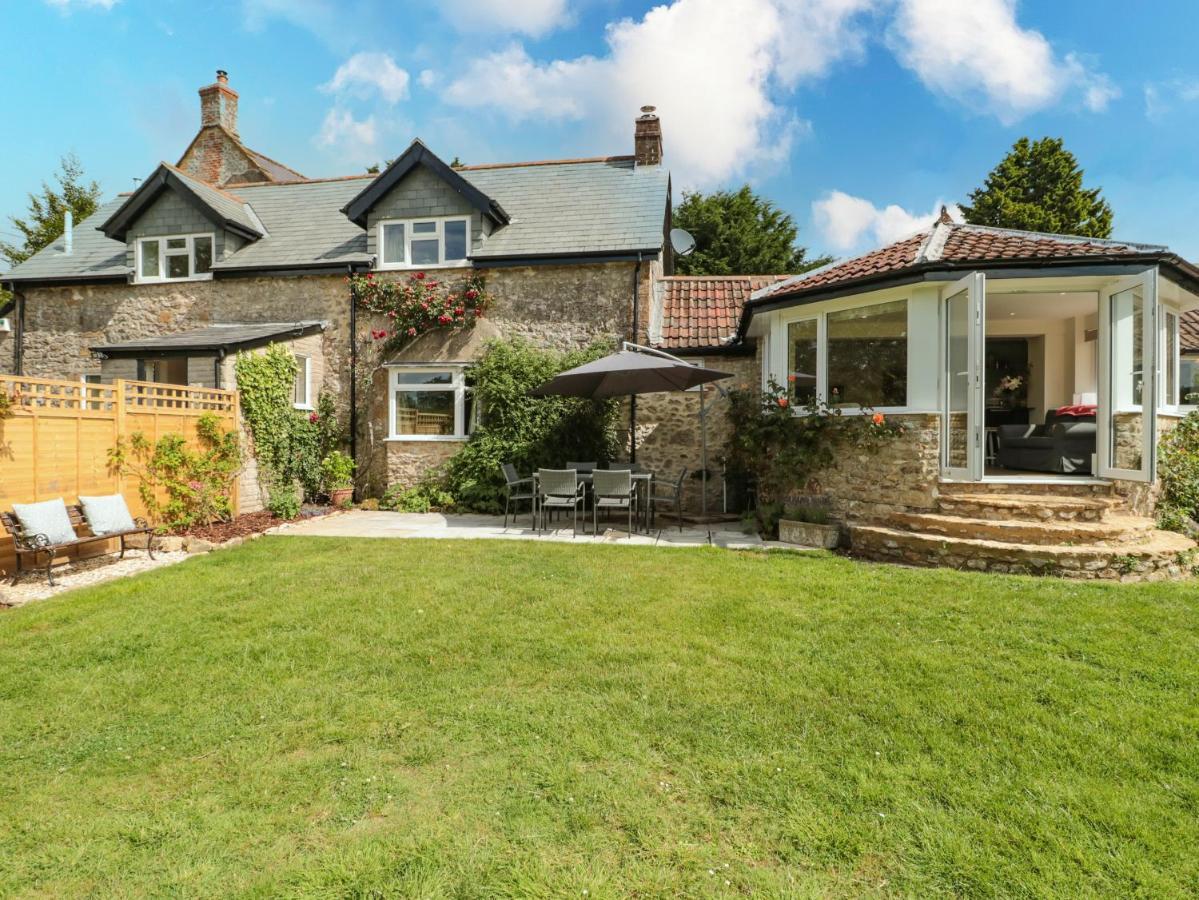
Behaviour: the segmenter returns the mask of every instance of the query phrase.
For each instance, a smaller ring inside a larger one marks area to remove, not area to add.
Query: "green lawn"
[[[1094,585],[882,567],[819,556],[505,542],[353,541],[278,537],[0,615],[0,894],[126,896],[737,896],[1195,896],[1199,888],[1199,594],[1195,585]]]

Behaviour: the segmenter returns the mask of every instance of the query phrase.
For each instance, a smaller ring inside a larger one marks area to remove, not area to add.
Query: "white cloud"
[[[1199,80],[1174,79],[1170,81],[1148,83],[1143,87],[1146,117],[1155,122],[1165,121],[1177,106],[1199,101]]]
[[[367,165],[380,160],[378,125],[373,115],[361,120],[355,119],[351,112],[343,108],[333,107],[327,113],[314,142],[320,148],[335,152],[343,162],[352,165]]]
[[[421,86],[427,89],[431,88],[437,83],[438,79],[437,73],[431,69],[423,69],[418,76],[418,81]]]
[[[393,58],[388,54],[380,52],[358,52],[340,65],[330,81],[320,87],[326,93],[344,94],[364,98],[376,93],[389,103],[394,104],[406,98],[408,93],[409,75],[405,70],[397,66]]]
[[[76,8],[92,8],[101,9],[107,11],[112,9],[120,0],[44,0],[48,5],[65,11]]]
[[[642,104],[654,104],[663,120],[665,152],[682,186],[706,186],[759,164],[787,157],[791,140],[804,124],[772,100],[773,81],[790,85],[825,72],[832,62],[860,47],[860,39],[851,35],[855,15],[878,0],[677,0],[669,5],[654,7],[641,20],[623,19],[608,26],[606,54],[540,62],[533,59],[519,43],[475,61],[445,89],[445,99],[460,106],[498,110],[515,121],[537,118],[588,122],[600,131],[611,147],[631,150],[632,120]],[[818,36],[810,33],[814,22],[822,23]],[[804,51],[819,46],[818,59]]]
[[[865,199],[834,190],[812,204],[813,218],[817,228],[830,248],[841,253],[868,246],[881,246],[909,236],[930,227],[938,218],[942,205],[940,201],[934,204],[932,213],[915,214],[893,203],[881,209]],[[949,213],[957,221],[961,221],[961,214],[956,205],[948,205]]]
[[[929,89],[963,103],[984,108],[1009,125],[1028,114],[1057,103],[1068,91],[1077,90],[1085,107],[1100,112],[1119,92],[1104,75],[1092,72],[1075,54],[1059,59],[1049,41],[1038,31],[1021,27],[1016,20],[1016,0],[900,0],[889,41],[902,64],[912,70]]]
[[[441,5],[449,20],[459,31],[499,31],[525,34],[536,38],[566,23],[570,19],[566,0],[443,0]]]

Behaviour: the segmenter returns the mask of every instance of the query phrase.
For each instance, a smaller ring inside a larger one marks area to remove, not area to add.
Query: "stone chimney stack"
[[[217,125],[222,126],[234,136],[238,135],[237,125],[238,93],[228,86],[228,73],[223,70],[217,70],[215,83],[199,89],[201,104],[201,128]]]
[[[642,106],[640,115],[635,122],[635,152],[636,166],[661,164],[663,150],[661,124],[653,106]]]

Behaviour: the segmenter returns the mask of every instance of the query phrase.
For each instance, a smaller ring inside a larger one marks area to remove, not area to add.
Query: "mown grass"
[[[1199,594],[1193,585],[1094,585],[871,566],[833,557],[494,542],[353,541],[278,537],[0,615],[0,894],[73,895],[534,897],[539,896],[1195,896],[1199,888]]]

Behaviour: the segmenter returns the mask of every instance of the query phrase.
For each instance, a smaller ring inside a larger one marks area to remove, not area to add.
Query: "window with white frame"
[[[1181,402],[1183,406],[1199,406],[1199,356],[1194,357],[1183,357],[1180,361],[1180,384]]]
[[[820,396],[831,407],[845,408],[902,409],[908,405],[908,300],[901,299],[811,315],[785,322],[785,358],[787,384],[797,412]]]
[[[464,367],[418,367],[396,366],[391,368],[389,378],[389,434],[391,439],[410,440],[444,440],[463,439],[469,435],[474,419],[472,393],[466,383]]]
[[[296,367],[293,394],[293,403],[296,408],[305,410],[312,409],[311,400],[312,360],[308,355],[295,354]]]
[[[138,282],[176,281],[211,278],[214,247],[214,235],[210,234],[186,235],[140,238],[136,242],[136,272]]]
[[[381,221],[378,225],[378,268],[429,268],[464,265],[468,260],[470,249],[470,217],[451,217],[401,220],[395,219]]]

